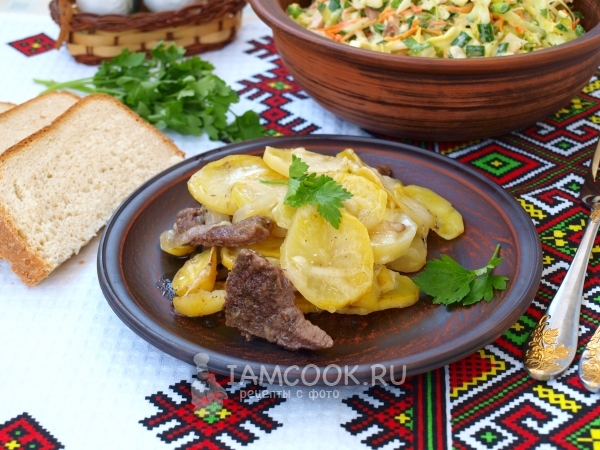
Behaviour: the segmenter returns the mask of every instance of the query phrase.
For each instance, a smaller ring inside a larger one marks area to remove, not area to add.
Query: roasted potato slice
[[[287,235],[281,247],[281,266],[292,283],[304,297],[319,308],[332,312],[349,304],[367,293],[373,281],[373,253],[371,249],[368,232],[363,224],[343,209],[339,229],[335,229],[317,211],[316,207],[306,205],[299,208],[293,218]]]
[[[414,185],[408,185],[404,187],[405,195],[417,201],[427,209],[431,213],[435,220],[431,227],[432,230],[441,237],[448,240],[455,238],[464,232],[464,225],[462,215],[453,207],[451,203],[435,192],[427,188]]]
[[[253,180],[262,180],[283,181],[287,178],[269,168],[260,157],[245,155],[230,155],[219,160],[209,163],[193,175],[188,182],[188,188],[192,196],[199,202],[216,211],[224,214],[233,215],[238,207],[232,195],[232,190],[235,183]]]
[[[225,290],[212,290],[214,291],[199,290],[199,291],[182,296],[173,298],[173,305],[175,309],[179,314],[191,317],[195,317],[213,314],[222,310],[225,302]]]
[[[186,261],[182,267],[176,274],[172,281],[172,286],[177,296],[182,296],[202,290],[209,291],[213,289],[215,283],[217,271],[217,251],[216,247],[212,247]]]

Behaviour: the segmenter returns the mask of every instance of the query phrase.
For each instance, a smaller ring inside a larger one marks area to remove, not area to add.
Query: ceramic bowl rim
[[[565,63],[570,60],[578,58],[588,53],[600,53],[600,22],[582,36],[567,43],[529,53],[488,58],[458,59],[424,58],[401,55],[394,55],[343,45],[309,31],[299,25],[288,17],[280,6],[280,0],[248,0],[254,11],[264,23],[272,29],[277,40],[277,33],[283,33],[303,41],[310,49],[326,56],[333,56],[340,60],[352,61],[379,69],[386,69],[394,72],[451,73],[461,74],[495,72],[501,71],[507,72],[534,68],[544,66]]]

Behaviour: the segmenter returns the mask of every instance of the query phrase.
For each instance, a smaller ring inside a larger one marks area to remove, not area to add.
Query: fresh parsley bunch
[[[172,45],[167,48],[160,42],[151,52],[151,58],[146,58],[145,52],[131,52],[126,48],[115,58],[103,62],[93,77],[60,83],[44,80],[33,80],[46,86],[48,91],[62,89],[69,89],[87,93],[105,93],[117,98],[147,121],[160,129],[170,128],[182,134],[202,135],[205,131],[211,140],[221,140],[238,141],[264,136],[264,127],[260,124],[258,114],[250,110],[238,117],[231,111],[230,106],[240,100],[238,94],[221,79],[213,73],[214,65],[196,56],[184,60],[185,48]],[[235,116],[234,120],[229,124],[227,117],[229,111]]]
[[[440,259],[435,259],[427,262],[425,270],[412,279],[425,293],[433,297],[433,304],[454,304],[471,305],[483,299],[488,302],[493,298],[494,289],[501,290],[506,288],[508,278],[492,274],[493,269],[499,265],[503,259],[498,256],[500,245],[497,245],[493,256],[484,267],[474,270],[467,269],[447,255],[441,255]]]

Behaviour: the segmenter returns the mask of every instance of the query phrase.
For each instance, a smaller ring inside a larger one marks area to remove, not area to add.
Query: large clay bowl
[[[255,12],[272,29],[275,42],[283,62],[295,80],[318,103],[335,114],[368,130],[382,134],[414,139],[443,141],[472,139],[497,136],[530,125],[551,115],[569,103],[589,81],[600,63],[600,3],[596,0],[574,0],[573,9],[583,13],[582,25],[587,33],[572,42],[526,54],[501,57],[469,59],[443,59],[384,54],[373,51],[355,48],[329,40],[304,29],[286,16],[285,9],[294,0],[249,0]],[[307,6],[310,0],[299,0],[301,6]]]

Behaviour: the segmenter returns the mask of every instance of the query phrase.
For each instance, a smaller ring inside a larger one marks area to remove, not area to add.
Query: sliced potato
[[[395,284],[395,279],[394,274],[395,272],[389,269],[385,266],[380,266],[376,273],[376,279],[380,289],[380,294],[382,295],[390,291],[394,288]]]
[[[262,241],[252,245],[233,248],[221,248],[221,263],[227,268],[231,270],[236,259],[240,251],[244,248],[256,251],[267,258],[270,263],[279,266],[280,249],[283,242],[283,238],[274,236],[270,236],[270,237]]]
[[[200,291],[182,296],[174,297],[173,300],[173,305],[176,311],[180,314],[191,317],[195,317],[213,314],[222,310],[225,302],[225,290],[215,290],[211,291],[201,290]]]
[[[173,245],[173,239],[175,235],[175,231],[171,229],[163,232],[159,237],[160,247],[165,252],[178,257],[189,255],[195,251],[196,247],[184,244],[182,245]]]
[[[335,157],[339,159],[344,159],[354,164],[350,167],[354,167],[353,173],[360,168],[367,168],[371,170],[377,170],[365,163],[354,150],[350,148],[346,148],[341,152],[337,153]]]
[[[397,210],[387,209],[381,222],[375,227],[369,231],[370,241],[373,252],[375,264],[385,264],[399,258],[408,253],[409,249],[417,231],[417,225],[405,214]]]
[[[232,223],[236,223],[253,216],[260,215],[273,219],[273,209],[278,204],[279,198],[279,193],[274,190],[265,193],[239,208],[237,210],[232,217]]]
[[[386,210],[387,200],[387,193],[381,186],[371,181],[364,177],[353,174],[345,173],[329,173],[328,175],[354,195],[350,198],[343,201],[344,206],[346,210],[364,224],[369,231],[380,223]]]
[[[380,275],[373,284],[373,286],[378,286],[371,291],[372,294],[378,293],[375,298],[369,297],[369,293],[358,301],[354,302],[343,308],[336,311],[336,313],[365,315],[375,311],[379,311],[392,308],[402,308],[411,306],[417,302],[419,298],[419,287],[408,277],[383,267],[379,274],[383,275],[386,292],[383,291],[383,287],[379,285]]]
[[[273,170],[284,176],[289,177],[289,167],[292,162],[292,149],[281,149],[267,146],[263,154],[263,159],[266,164]]]
[[[367,166],[368,167],[360,167],[352,173],[355,175],[360,176],[374,183],[383,188],[384,186],[381,180],[381,175],[377,171],[377,170]]]
[[[387,267],[395,271],[406,273],[415,272],[421,269],[426,264],[427,250],[426,238],[423,238],[416,234],[410,245],[408,252],[403,256],[386,264]]]
[[[333,312],[358,299],[370,289],[373,281],[373,255],[370,245],[368,233],[364,225],[356,218],[343,210],[339,229],[335,229],[319,214],[314,206],[306,205],[299,208],[293,218],[287,235],[281,247],[281,266],[292,283],[306,299],[321,309]]]
[[[261,180],[284,181],[285,177],[270,169],[260,157],[245,155],[230,155],[219,160],[209,163],[193,175],[188,182],[188,188],[191,194],[197,201],[211,209],[224,214],[233,215],[238,207],[232,195],[232,190],[235,183],[253,180]]]
[[[172,281],[172,285],[173,289],[178,296],[182,296],[202,290],[211,291],[215,284],[217,269],[217,251],[215,246],[196,255],[187,261],[176,274]]]
[[[309,151],[304,148],[284,149],[280,149],[267,146],[263,155],[264,162],[273,170],[284,176],[289,177],[289,167],[292,162],[292,154],[298,157],[309,166],[308,173],[316,173],[337,172],[348,173],[358,166],[351,161],[346,159],[342,159]]]
[[[236,248],[223,247],[219,249],[220,253],[220,261],[222,265],[226,268],[230,270],[232,269],[239,250]]]
[[[354,163],[354,170],[351,172],[356,175],[362,176],[375,183],[383,187],[384,187],[383,180],[384,180],[384,176],[380,174],[376,168],[370,166],[363,161],[356,153],[353,149],[348,148],[337,154],[336,153],[336,158],[346,159]],[[399,182],[398,179],[394,181]],[[388,178],[392,180],[390,177],[385,177]]]
[[[289,229],[291,222],[293,217],[296,212],[296,208],[290,206],[283,203],[284,199],[283,198],[278,201],[276,206],[272,210],[273,217],[277,225],[278,226],[284,229]]]
[[[435,192],[427,188],[414,185],[408,185],[404,187],[404,193],[421,204],[434,216],[435,220],[430,228],[441,237],[448,240],[455,238],[464,232],[464,225],[462,215],[453,207],[451,203]]]
[[[287,191],[287,185],[268,184],[263,183],[259,180],[252,180],[248,180],[235,182],[232,186],[231,195],[238,208],[240,208],[247,204],[255,201],[265,195],[273,195],[274,191],[278,197],[284,197]]]
[[[381,294],[381,289],[378,283],[376,275],[379,270],[374,270],[374,276],[373,281],[371,287],[365,294],[355,301],[348,305],[348,307],[361,309],[373,311],[377,310],[378,301]]]
[[[382,310],[392,308],[402,308],[411,306],[417,302],[419,298],[419,287],[408,276],[402,275],[396,272],[390,271],[393,275],[394,281],[394,285],[393,289],[381,295],[378,304],[378,310]]]
[[[404,186],[400,183],[393,184],[393,189],[390,190],[391,185],[386,187],[388,191],[389,196],[401,211],[409,216],[411,220],[417,224],[417,234],[423,237],[427,236],[429,229],[435,225],[435,218],[429,211],[429,210],[418,201],[406,195]]]

